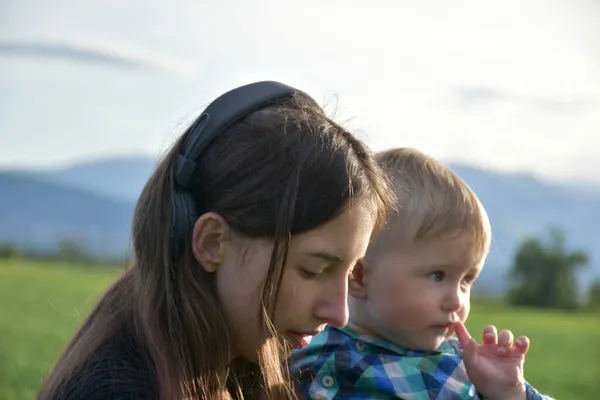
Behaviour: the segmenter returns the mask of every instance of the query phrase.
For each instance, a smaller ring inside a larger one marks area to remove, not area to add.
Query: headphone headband
[[[286,98],[291,98],[297,90],[282,83],[271,81],[262,81],[242,86],[227,92],[213,101],[209,105],[193,124],[183,146],[183,151],[176,159],[175,182],[183,188],[188,185],[194,173],[196,161],[217,136],[233,124],[249,114],[270,104]]]
[[[174,178],[176,186],[173,198],[173,229],[172,246],[175,259],[180,255],[189,240],[189,234],[198,217],[194,200],[186,188],[194,175],[198,159],[210,145],[216,137],[233,124],[249,114],[273,103],[290,98],[297,92],[303,93],[296,89],[281,83],[272,81],[262,81],[242,86],[225,93],[213,101],[202,113],[192,125],[175,162]]]

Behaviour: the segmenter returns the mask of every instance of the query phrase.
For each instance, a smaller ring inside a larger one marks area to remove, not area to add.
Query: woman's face
[[[284,268],[276,304],[274,323],[277,332],[288,340],[293,347],[302,347],[309,343],[311,336],[322,330],[325,324],[344,327],[348,320],[347,293],[348,275],[365,254],[375,222],[372,213],[356,201],[353,206],[334,219],[316,229],[293,236]],[[230,328],[234,347],[234,354],[256,362],[256,354],[267,338],[262,338],[259,319],[260,301],[272,251],[272,241],[264,239],[251,239],[233,235],[229,242],[224,263],[216,270],[217,292]]]

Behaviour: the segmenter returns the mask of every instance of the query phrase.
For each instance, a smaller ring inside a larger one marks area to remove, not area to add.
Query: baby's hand
[[[470,335],[463,323],[457,322],[454,326],[454,330],[463,349],[463,360],[470,379],[477,389],[486,399],[493,400],[499,399],[508,400],[526,400],[526,392],[523,368],[525,355],[529,349],[530,343],[527,337],[519,337],[513,344],[513,335],[511,331],[503,330],[498,336],[496,327],[490,325],[485,328],[483,332],[482,344],[478,344]]]

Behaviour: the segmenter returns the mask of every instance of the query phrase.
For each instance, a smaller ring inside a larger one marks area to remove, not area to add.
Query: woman
[[[349,133],[326,117],[322,109],[308,95],[276,82],[260,82],[238,88],[216,99],[182,136],[158,166],[138,200],[133,222],[134,266],[108,290],[66,348],[41,390],[38,399],[184,399],[254,398],[295,399],[283,362],[290,347],[304,346],[326,323],[338,326],[347,324],[347,276],[364,255],[372,233],[385,218],[386,211],[393,203],[393,195],[381,170],[377,167],[366,147]]]

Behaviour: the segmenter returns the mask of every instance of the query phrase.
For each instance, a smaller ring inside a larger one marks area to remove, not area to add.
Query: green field
[[[0,400],[18,400],[33,399],[40,381],[82,318],[90,309],[98,294],[106,288],[120,272],[119,270],[19,261],[0,261]],[[561,400],[593,399],[598,398],[600,390],[600,316],[590,314],[566,314],[525,310],[512,310],[493,303],[474,305],[468,327],[474,336],[488,323],[496,324],[500,328],[511,328],[516,335],[527,334],[533,343],[526,364],[526,378],[541,391]]]

